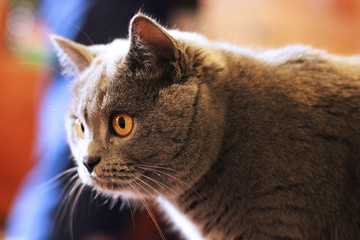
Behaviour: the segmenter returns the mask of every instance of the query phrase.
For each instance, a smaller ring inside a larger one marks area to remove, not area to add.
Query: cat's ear
[[[128,57],[133,68],[137,69],[145,69],[151,71],[159,69],[164,70],[171,66],[181,71],[182,67],[182,56],[181,52],[177,47],[176,40],[167,33],[166,30],[150,18],[138,12],[133,18],[130,23],[130,49]]]
[[[80,44],[59,36],[54,35],[50,35],[50,39],[55,47],[60,63],[64,69],[64,72],[70,75],[75,75],[80,73],[90,66],[91,63],[95,56],[95,54],[90,51],[85,45]]]

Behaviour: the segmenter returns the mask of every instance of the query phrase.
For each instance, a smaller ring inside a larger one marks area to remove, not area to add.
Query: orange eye
[[[112,123],[113,128],[116,133],[121,136],[127,136],[131,131],[133,127],[133,118],[127,114],[123,113],[119,113],[121,114],[118,114],[113,118]]]
[[[84,139],[85,137],[85,130],[84,126],[80,120],[81,119],[76,119],[75,122],[75,126],[76,132],[80,138]]]

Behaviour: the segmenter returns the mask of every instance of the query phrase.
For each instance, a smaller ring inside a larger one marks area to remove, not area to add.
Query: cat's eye
[[[123,113],[122,113],[115,115],[112,121],[112,125],[114,130],[118,135],[123,136],[127,136],[131,131],[133,127],[133,119],[130,115]]]
[[[85,130],[84,126],[80,120],[81,119],[76,119],[75,122],[75,129],[78,136],[83,139],[85,138]]]

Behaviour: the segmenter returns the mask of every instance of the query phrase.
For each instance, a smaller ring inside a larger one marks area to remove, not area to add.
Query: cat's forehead
[[[91,50],[97,52],[97,56],[93,61],[91,65],[74,83],[73,92],[74,102],[76,102],[78,114],[96,115],[104,117],[108,117],[110,113],[118,111],[133,112],[134,110],[140,110],[145,107],[143,104],[153,97],[154,92],[150,89],[153,84],[147,84],[146,81],[136,81],[137,77],[129,75],[125,60],[129,50],[129,41],[125,40],[116,40],[108,45],[98,45],[91,47]]]
[[[112,88],[117,88],[121,87],[123,79],[118,79],[118,74],[122,67],[124,60],[129,49],[129,45],[128,41],[122,40],[116,40],[108,45],[96,45],[91,47],[92,51],[97,53],[97,55],[90,67],[75,80],[73,84],[74,100],[77,102],[80,112],[87,112],[93,109],[101,110],[106,108],[111,98],[109,95]]]
[[[95,67],[98,66],[102,67],[102,75],[111,81],[114,76],[116,76],[119,66],[124,60],[130,48],[130,44],[129,40],[121,39],[115,39],[112,43],[104,45],[95,45],[89,48],[96,53],[96,57],[94,62]]]
[[[80,75],[78,79],[74,83],[74,87],[82,88],[87,85],[93,87],[94,87],[94,84],[104,84],[107,82],[111,81],[116,77],[117,73],[127,54],[128,53],[130,44],[128,40],[119,39],[112,41],[114,42],[104,45],[94,45],[89,47],[89,49],[95,56],[95,57],[88,69]]]

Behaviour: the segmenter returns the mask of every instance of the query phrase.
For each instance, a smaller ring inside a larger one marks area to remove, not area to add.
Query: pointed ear
[[[160,25],[150,18],[140,13],[139,13],[132,18],[130,25],[130,43],[131,41],[129,57],[131,61],[134,65],[135,69],[146,69],[151,71],[155,68],[166,70],[167,67],[174,66],[181,70],[182,60],[181,52],[176,45],[176,40],[171,37]]]
[[[75,75],[80,73],[90,66],[91,63],[95,56],[95,54],[90,51],[85,45],[79,44],[72,41],[59,36],[54,35],[50,35],[51,41],[55,47],[60,63],[64,69],[65,72],[71,75]]]

